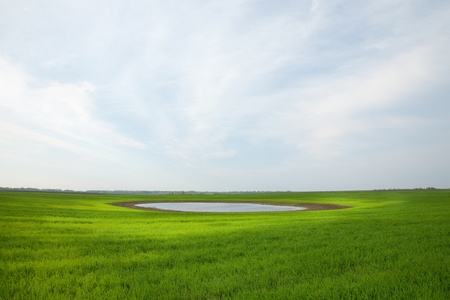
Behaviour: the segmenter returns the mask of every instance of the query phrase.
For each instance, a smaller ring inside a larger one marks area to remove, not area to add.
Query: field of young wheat
[[[393,191],[188,195],[121,195],[0,192],[0,298],[6,299],[357,299],[449,299],[450,247],[450,191]],[[338,204],[352,207],[336,210],[248,213],[196,213],[141,210],[110,205],[115,202],[146,201],[242,201]]]

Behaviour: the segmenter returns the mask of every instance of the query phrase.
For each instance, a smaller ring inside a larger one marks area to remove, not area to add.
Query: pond
[[[271,212],[294,211],[306,210],[307,208],[298,206],[276,205],[272,205],[248,203],[237,203],[203,202],[162,202],[158,203],[145,203],[137,204],[134,206],[145,208],[160,210],[192,212],[225,212],[229,213],[234,212]]]

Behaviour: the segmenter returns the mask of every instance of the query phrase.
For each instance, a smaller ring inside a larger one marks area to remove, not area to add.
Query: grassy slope
[[[449,225],[450,191],[393,191],[389,192],[358,192],[192,196],[188,195],[164,196],[56,194],[0,192],[0,297],[7,299],[60,298],[98,299],[167,298],[180,299],[231,298],[242,299],[287,298],[320,299],[371,299],[375,298],[396,299],[449,299]],[[226,200],[260,200],[330,203],[355,206],[345,210],[306,212],[219,214],[177,213],[144,211],[106,205],[111,202],[147,200],[145,199]]]

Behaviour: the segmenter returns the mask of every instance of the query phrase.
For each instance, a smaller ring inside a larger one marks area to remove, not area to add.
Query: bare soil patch
[[[200,200],[196,201],[188,200],[190,201],[169,201],[173,203],[194,202],[203,203],[240,203],[265,204],[268,205],[291,206],[307,208],[301,211],[310,211],[329,210],[333,210],[351,208],[351,206],[345,206],[333,204],[307,203],[296,203],[286,202],[264,201],[208,201],[204,201]],[[157,211],[178,211],[176,210],[160,210],[155,208],[147,207],[142,207],[136,206],[136,204],[153,203],[170,202],[168,201],[163,201],[138,201],[124,202],[108,203],[111,205],[130,208],[135,209]]]

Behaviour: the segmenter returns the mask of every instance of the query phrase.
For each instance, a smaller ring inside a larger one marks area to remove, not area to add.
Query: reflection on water
[[[298,211],[307,209],[303,207],[289,206],[271,205],[248,203],[228,203],[206,202],[166,202],[162,203],[155,203],[135,204],[139,207],[152,208],[160,210],[170,210],[174,211],[195,212],[269,212],[292,211]]]

